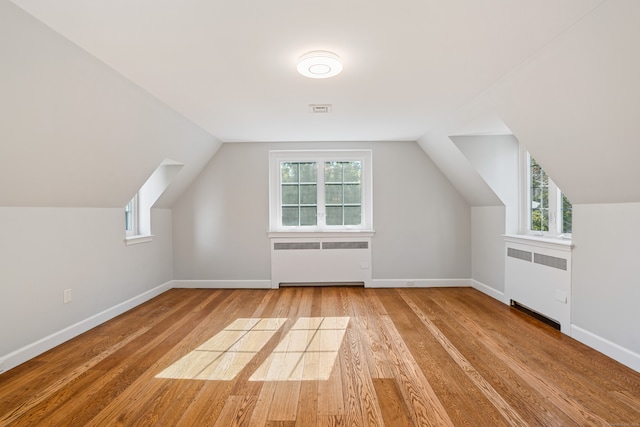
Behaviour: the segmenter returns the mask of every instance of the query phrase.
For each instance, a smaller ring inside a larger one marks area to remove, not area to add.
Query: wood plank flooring
[[[392,289],[368,289],[352,287],[295,287],[276,290],[228,290],[174,289],[0,376],[0,426],[464,426],[640,426],[640,374],[579,343],[549,327],[470,288]]]

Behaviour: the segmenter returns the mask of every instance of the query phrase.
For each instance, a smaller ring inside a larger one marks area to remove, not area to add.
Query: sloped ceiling
[[[499,0],[372,0],[275,0],[271,1],[227,0],[134,1],[124,0],[12,0],[16,4],[209,132],[222,141],[286,141],[417,140],[442,119],[469,101],[567,29],[603,0],[549,0],[527,1]],[[333,51],[344,60],[344,73],[332,79],[318,81],[299,76],[296,71],[296,60],[306,52],[320,49]],[[332,103],[333,113],[322,116],[309,114],[309,104]]]
[[[12,0],[17,5],[71,42],[11,9],[9,0],[0,0],[3,18],[0,51],[3,55],[1,116],[4,122],[0,176],[3,185],[0,205],[56,205],[121,206],[165,157],[186,164],[186,173],[167,200],[168,206],[223,142],[252,141],[418,140],[472,205],[495,204],[497,199],[451,143],[448,135],[505,133],[511,131],[537,158],[575,203],[640,201],[632,159],[637,158],[636,136],[640,31],[640,9],[636,0],[545,0],[533,2],[506,0],[403,0],[399,1],[329,0],[322,2],[279,0],[270,2],[185,0],[177,2],[106,0]],[[333,50],[344,60],[345,72],[331,80],[310,80],[296,74],[295,65],[298,56],[315,49]],[[308,105],[318,103],[333,104],[332,114],[310,115]],[[110,135],[112,122],[119,123],[120,134]]]
[[[599,203],[640,202],[640,168],[637,163],[640,156],[640,23],[640,2],[633,0],[616,0],[606,2],[583,19],[534,57],[508,75],[494,90],[495,108],[520,141],[536,158],[573,203]]]
[[[165,157],[186,165],[167,192],[163,203],[168,206],[200,171],[221,144],[212,136],[117,73],[25,13],[9,2],[0,0],[0,141],[0,206],[41,207],[124,207]]]

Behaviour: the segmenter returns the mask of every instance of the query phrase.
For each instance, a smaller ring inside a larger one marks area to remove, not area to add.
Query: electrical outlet
[[[65,289],[63,292],[63,300],[64,304],[70,303],[72,300],[72,289]]]

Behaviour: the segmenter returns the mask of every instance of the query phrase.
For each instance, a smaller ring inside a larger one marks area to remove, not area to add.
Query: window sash
[[[535,234],[553,237],[562,235],[567,236],[571,235],[572,206],[570,202],[544,170],[529,153],[525,151],[526,178],[524,207],[525,221],[524,231],[528,234]]]
[[[359,226],[362,222],[362,181],[361,177],[362,165],[361,161],[325,161],[324,166],[325,220],[326,226]]]

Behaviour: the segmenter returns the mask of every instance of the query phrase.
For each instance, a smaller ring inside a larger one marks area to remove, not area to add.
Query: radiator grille
[[[535,253],[534,256],[534,263],[535,263],[567,271],[567,260],[562,258]]]
[[[314,250],[320,249],[320,242],[275,242],[274,245],[274,250]]]
[[[510,257],[523,260],[530,262],[532,261],[532,252],[526,251],[521,250],[512,248],[508,248],[507,251],[507,255]]]
[[[364,241],[365,242],[322,242],[322,249],[368,249],[368,242]]]

